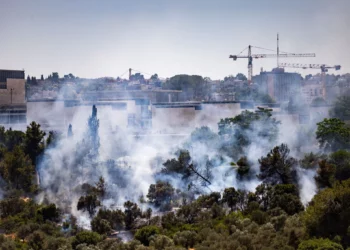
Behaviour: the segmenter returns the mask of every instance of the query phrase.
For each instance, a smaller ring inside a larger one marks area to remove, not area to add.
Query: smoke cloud
[[[177,130],[176,134],[169,134],[159,133],[158,127],[146,134],[136,134],[125,127],[125,111],[118,112],[107,107],[97,106],[97,118],[99,122],[98,131],[99,143],[96,153],[92,155],[88,122],[92,114],[90,106],[76,106],[71,121],[73,136],[67,137],[68,126],[64,132],[62,137],[55,146],[46,150],[38,166],[41,187],[43,191],[37,198],[41,203],[45,200],[56,203],[67,212],[76,216],[80,225],[88,228],[90,219],[87,214],[77,210],[76,206],[79,198],[83,193],[81,189],[82,184],[87,183],[94,185],[102,175],[107,184],[107,195],[102,202],[105,207],[112,208],[122,208],[124,202],[128,200],[138,202],[141,196],[146,196],[150,185],[159,180],[167,180],[177,189],[184,190],[188,188],[182,179],[176,176],[162,174],[163,164],[166,160],[178,157],[179,150],[189,150],[191,161],[199,172],[210,179],[210,183],[203,183],[203,179],[195,175],[191,180],[192,190],[196,195],[215,191],[222,192],[225,188],[230,187],[252,191],[261,183],[256,176],[259,172],[259,158],[265,155],[275,146],[285,142],[292,150],[292,155],[296,157],[302,157],[300,145],[309,150],[312,140],[308,137],[297,137],[299,132],[297,122],[286,115],[277,117],[281,122],[278,136],[275,141],[270,141],[260,135],[261,129],[266,128],[267,124],[260,122],[255,122],[247,133],[252,143],[239,155],[231,155],[225,154],[220,151],[224,142],[218,135],[217,121],[201,119],[193,121],[189,126]],[[307,204],[315,193],[314,172],[300,169],[298,173],[301,190],[300,193],[303,203]],[[248,180],[238,180],[236,168],[230,163],[235,162],[242,156],[246,156],[252,166],[253,176]],[[210,137],[205,139],[191,136],[189,132],[205,124],[211,128]],[[212,106],[209,112],[217,112],[225,119],[230,113],[232,118],[238,113],[220,106],[217,111]],[[161,120],[163,127],[172,126],[168,119],[177,119],[181,117],[165,117]],[[62,104],[57,102],[52,107],[55,113],[65,108]],[[229,141],[233,145],[239,142]],[[55,127],[53,121],[50,126]],[[306,128],[311,131],[315,128]]]

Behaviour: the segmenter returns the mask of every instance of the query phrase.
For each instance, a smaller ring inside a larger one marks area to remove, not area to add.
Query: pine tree
[[[73,125],[69,124],[67,135],[67,137],[72,137],[73,135],[72,126]]]
[[[95,155],[99,152],[98,151],[100,145],[98,132],[99,126],[99,121],[97,118],[97,109],[95,105],[93,105],[92,110],[92,114],[89,118],[88,123],[88,134],[91,146],[91,152],[94,156]]]

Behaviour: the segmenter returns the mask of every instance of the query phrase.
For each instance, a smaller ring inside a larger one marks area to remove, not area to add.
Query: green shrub
[[[320,238],[321,239],[311,239],[304,241],[299,244],[298,250],[344,250],[344,249],[340,244],[333,242],[332,241],[328,239],[324,239]]]
[[[143,245],[148,246],[149,246],[150,240],[149,242],[151,236],[156,235],[160,233],[160,231],[159,227],[155,226],[145,226],[144,228],[138,229],[135,235],[135,239],[139,240]]]

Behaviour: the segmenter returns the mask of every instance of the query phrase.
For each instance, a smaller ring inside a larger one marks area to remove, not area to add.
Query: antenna
[[[279,33],[277,33],[277,69],[279,66]]]

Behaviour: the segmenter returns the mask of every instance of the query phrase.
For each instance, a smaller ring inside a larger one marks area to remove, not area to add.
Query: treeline
[[[261,103],[274,103],[275,101],[267,94],[262,91],[259,86],[255,85],[251,86],[247,81],[247,77],[240,73],[235,76],[237,77],[231,76],[225,77],[224,80],[214,82],[209,78],[196,75],[176,75],[168,79],[162,85],[162,89],[180,90],[182,91],[181,95],[183,100],[210,101],[216,100],[215,94],[220,94],[222,99],[231,100],[249,100]]]

